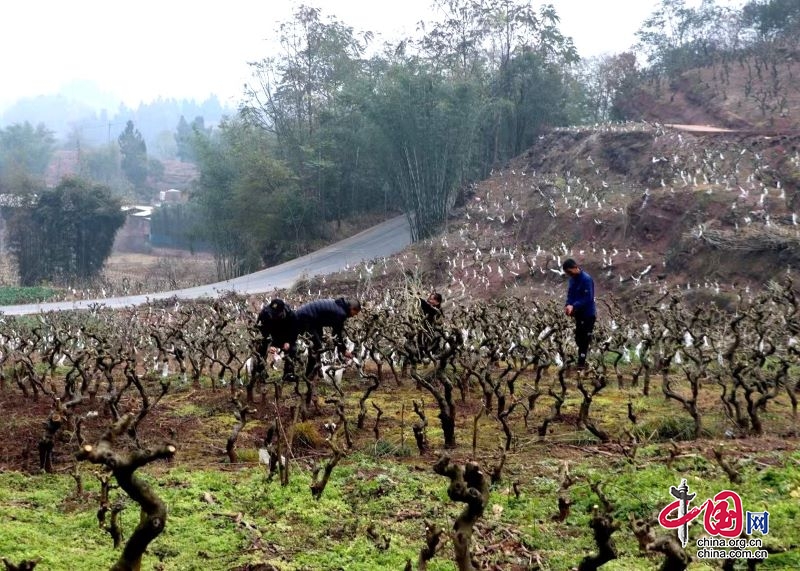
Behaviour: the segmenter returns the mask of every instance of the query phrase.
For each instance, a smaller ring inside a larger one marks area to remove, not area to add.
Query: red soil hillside
[[[174,160],[161,160],[164,170],[163,175],[149,182],[156,192],[173,188],[186,191],[192,180],[198,176],[198,170],[195,164]],[[53,155],[46,172],[45,179],[47,186],[52,187],[56,186],[63,177],[78,174],[80,170],[79,152],[71,150],[57,150]]]
[[[644,84],[622,106],[627,116],[635,119],[665,123],[703,124],[740,129],[756,129],[772,131],[794,131],[800,128],[800,54],[774,56],[768,65],[750,58],[687,71],[671,82],[663,81],[660,85],[650,82]]]

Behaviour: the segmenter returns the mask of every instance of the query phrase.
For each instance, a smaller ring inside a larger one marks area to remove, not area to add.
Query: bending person
[[[347,358],[351,358],[352,354],[347,350],[344,341],[344,324],[347,319],[356,315],[361,311],[361,303],[356,299],[341,298],[335,299],[322,299],[310,302],[299,307],[295,312],[299,333],[307,333],[311,336],[312,347],[309,353],[305,376],[309,379],[319,371],[319,356],[323,348],[323,330],[327,327],[331,328],[335,344],[340,354]]]
[[[285,360],[283,374],[284,379],[294,373],[294,362],[296,355],[296,343],[298,334],[297,319],[295,313],[290,306],[281,299],[275,298],[266,306],[261,309],[256,321],[256,328],[260,331],[262,338],[257,351],[262,359],[258,365],[258,371],[263,371],[263,363],[265,363],[269,353],[278,350],[284,353]]]

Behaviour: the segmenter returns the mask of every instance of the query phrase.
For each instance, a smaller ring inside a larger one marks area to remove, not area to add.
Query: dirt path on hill
[[[695,132],[718,132],[722,133],[727,132],[736,132],[740,130],[735,129],[730,129],[715,127],[707,125],[676,124],[665,124],[666,128],[667,127],[684,131]]]

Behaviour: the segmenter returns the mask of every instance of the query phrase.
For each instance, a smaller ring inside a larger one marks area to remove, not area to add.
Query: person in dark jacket
[[[442,327],[443,315],[441,305],[444,299],[439,292],[433,292],[426,298],[418,298],[422,315],[415,314],[412,321],[414,328],[407,331],[404,349],[406,356],[402,366],[401,373],[406,374],[410,366],[420,364],[426,357],[430,358],[436,349],[437,343],[443,336]]]
[[[441,294],[437,292],[433,292],[428,296],[427,300],[423,298],[419,298],[422,310],[426,323],[432,326],[441,320],[442,314],[441,305],[443,301],[443,298]]]
[[[419,298],[421,308],[423,315],[423,321],[422,326],[417,335],[418,352],[422,355],[428,355],[433,351],[438,337],[441,337],[441,327],[443,316],[441,305],[443,301],[442,295],[438,292],[434,292],[429,295],[427,299]]]
[[[578,350],[577,369],[584,369],[596,319],[596,309],[594,297],[594,282],[590,275],[581,269],[575,260],[568,259],[562,263],[562,269],[570,277],[564,312],[575,320],[575,340]]]
[[[286,360],[284,366],[283,376],[286,377],[294,372],[294,361],[296,354],[296,343],[298,335],[298,327],[296,315],[292,308],[281,299],[275,298],[267,305],[262,308],[256,320],[256,327],[263,336],[257,349],[262,360],[260,370],[271,349],[283,351]]]
[[[310,350],[306,370],[306,375],[309,380],[318,368],[318,356],[323,347],[323,329],[329,326],[332,330],[333,337],[340,354],[348,359],[353,357],[344,344],[344,324],[347,319],[356,315],[361,311],[361,303],[355,299],[340,298],[336,299],[321,299],[304,304],[295,311],[295,315],[299,332],[310,334],[312,345]]]

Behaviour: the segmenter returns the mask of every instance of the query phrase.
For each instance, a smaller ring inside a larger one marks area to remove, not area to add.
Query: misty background
[[[58,143],[66,147],[76,148],[81,144],[93,146],[104,145],[114,141],[129,120],[133,121],[143,137],[149,154],[158,159],[175,159],[177,155],[174,133],[182,116],[190,123],[197,117],[202,117],[206,128],[218,125],[223,116],[235,114],[236,110],[230,107],[225,108],[215,94],[202,100],[161,97],[132,108],[124,104],[121,99],[103,90],[92,80],[75,80],[63,85],[57,94],[24,97],[0,109],[0,128],[19,123],[44,124],[52,132]]]

